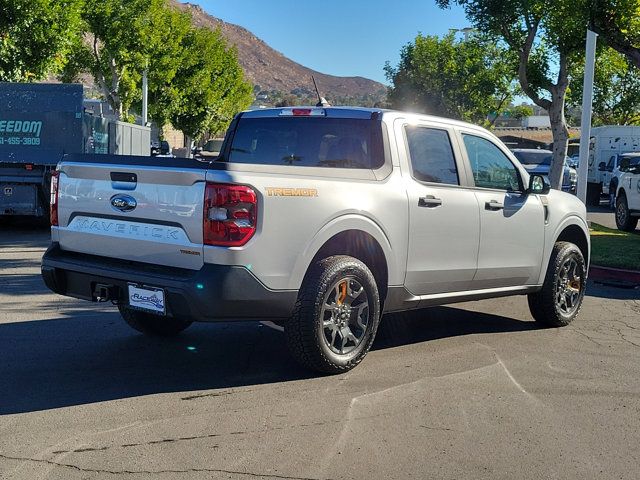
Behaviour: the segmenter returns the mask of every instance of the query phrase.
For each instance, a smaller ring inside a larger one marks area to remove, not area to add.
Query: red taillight
[[[53,171],[51,176],[50,195],[50,222],[52,226],[58,226],[58,191],[59,171]]]
[[[25,169],[28,171],[32,171],[33,169],[33,164],[25,164]]]
[[[256,231],[257,213],[257,197],[253,189],[247,186],[207,183],[204,196],[204,208],[203,231],[204,244],[219,246],[241,246],[247,243]]]
[[[292,114],[295,116],[307,116],[311,115],[312,111],[312,109],[307,109],[295,108],[293,109],[292,110]]]

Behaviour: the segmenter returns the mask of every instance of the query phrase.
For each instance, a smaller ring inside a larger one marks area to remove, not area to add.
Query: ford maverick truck
[[[473,125],[436,117],[374,109],[325,107],[289,107],[240,113],[231,124],[219,156],[207,162],[175,158],[72,155],[60,162],[52,181],[51,199],[52,243],[42,260],[42,274],[49,289],[60,294],[96,302],[113,301],[130,327],[150,335],[175,335],[195,321],[271,321],[282,325],[291,354],[306,367],[332,373],[347,371],[362,361],[371,346],[384,313],[510,295],[526,295],[533,319],[547,326],[565,326],[577,316],[585,291],[590,248],[585,206],[572,195],[550,189],[542,176],[529,173],[491,132]]]

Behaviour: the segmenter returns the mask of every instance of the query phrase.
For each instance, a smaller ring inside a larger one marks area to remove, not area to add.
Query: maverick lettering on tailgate
[[[82,219],[76,222],[75,221],[77,230],[86,230],[90,231],[111,233],[132,235],[141,237],[164,238],[178,240],[180,231],[177,229],[162,227],[136,225],[114,222],[94,220]]]

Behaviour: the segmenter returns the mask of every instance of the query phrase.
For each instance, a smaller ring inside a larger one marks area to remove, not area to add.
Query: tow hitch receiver
[[[93,289],[92,298],[93,296],[93,301],[100,302],[106,302],[110,300],[118,300],[118,287],[112,285],[102,284],[96,283]]]

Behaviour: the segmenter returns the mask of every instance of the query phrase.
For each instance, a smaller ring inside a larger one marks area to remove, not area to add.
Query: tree
[[[605,40],[607,44],[620,53],[626,56],[635,67],[640,68],[640,7],[637,0],[592,0],[591,11],[591,28]]]
[[[158,45],[162,45],[168,51],[180,40],[166,34],[168,30],[164,21],[173,22],[175,16],[165,5],[165,0],[85,0],[82,12],[82,38],[78,42],[63,77],[66,81],[82,73],[91,74],[105,99],[120,119],[127,114],[130,106],[139,97],[142,72],[149,63]]]
[[[183,52],[171,89],[175,93],[169,118],[172,124],[192,138],[196,138],[206,131],[221,132],[227,127],[235,113],[248,107],[253,102],[252,85],[245,81],[243,72],[238,62],[236,50],[228,46],[218,30],[214,31],[204,28],[191,29],[184,39]]]
[[[534,112],[532,107],[528,105],[518,105],[516,106],[511,106],[507,108],[504,112],[505,116],[519,120],[529,116],[532,116]]]
[[[597,54],[594,78],[593,114],[593,123],[597,125],[611,124],[620,125],[640,124],[640,70],[634,66],[629,58],[606,46],[602,46]],[[568,104],[577,107],[581,107],[584,72],[584,64],[578,63],[572,71],[573,85],[568,95]]]
[[[93,76],[103,95],[120,118],[126,117],[131,107],[141,111],[141,81],[144,70],[148,70],[149,90],[149,116],[161,127],[169,122],[191,137],[197,137],[207,130],[217,131],[226,127],[236,112],[248,106],[253,99],[251,84],[245,83],[235,50],[229,48],[219,32],[203,28],[194,28],[189,15],[167,5],[165,0],[85,0],[84,18],[84,40],[78,44],[64,78],[73,78],[84,72]]]
[[[589,13],[589,0],[514,0],[507,3],[501,0],[436,0],[441,7],[445,8],[454,2],[463,7],[468,18],[480,31],[500,36],[518,56],[518,78],[523,92],[536,104],[549,112],[553,141],[553,160],[549,177],[552,186],[558,190],[561,185],[564,161],[566,156],[569,136],[565,115],[565,100],[569,84],[569,72],[575,62],[582,58]]]
[[[401,52],[401,58],[398,67],[385,66],[386,77],[393,84],[388,93],[388,100],[393,108],[417,111],[479,123],[485,123],[490,114],[495,113],[494,118],[509,105],[515,91],[515,65],[513,56],[489,38],[477,36],[465,41],[456,41],[453,33],[441,38],[419,34],[414,41],[404,46]]]
[[[50,74],[58,72],[63,66],[74,39],[77,38],[80,15],[80,0],[0,0],[0,81],[33,81],[45,78]]]

